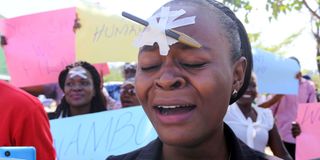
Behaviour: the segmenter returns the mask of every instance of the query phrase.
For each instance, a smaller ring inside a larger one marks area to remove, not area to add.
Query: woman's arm
[[[285,160],[292,160],[292,158],[284,146],[284,145],[281,139],[276,126],[275,124],[272,129],[269,132],[269,136],[268,145],[271,149],[274,155]]]
[[[259,105],[259,107],[265,108],[269,108],[274,104],[281,100],[281,98],[284,96],[279,94],[278,95],[274,95],[271,99]]]

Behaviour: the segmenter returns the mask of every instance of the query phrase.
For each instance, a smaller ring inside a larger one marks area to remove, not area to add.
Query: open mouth
[[[250,98],[253,97],[249,94],[245,94],[241,97],[246,98]]]
[[[185,105],[173,105],[167,106],[163,105],[155,106],[153,107],[162,115],[173,115],[186,113],[194,109],[195,107],[196,109],[196,105],[187,104]]]

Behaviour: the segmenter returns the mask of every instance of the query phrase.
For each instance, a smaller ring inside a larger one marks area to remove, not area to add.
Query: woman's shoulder
[[[231,152],[231,158],[229,159],[245,160],[249,159],[260,160],[277,160],[277,157],[275,157],[267,155],[266,154],[259,151],[255,150],[251,148],[237,137],[232,130],[227,124],[225,124],[224,131],[226,137],[227,143],[228,146]]]
[[[114,156],[113,155],[108,157],[107,160],[129,160],[146,159],[150,159],[155,160],[160,159],[162,144],[162,143],[158,137],[157,139],[156,139],[145,146],[131,152],[120,155]]]
[[[133,160],[137,159],[137,158],[139,155],[142,149],[140,149],[127,153],[121,155],[113,156],[114,155],[107,157],[107,159],[105,160]]]
[[[268,130],[272,129],[274,125],[274,117],[272,112],[271,109],[267,108],[263,108],[258,106],[254,106],[255,111],[257,112],[259,121],[265,125]]]
[[[254,105],[253,106],[253,107],[258,114],[262,114],[269,117],[269,116],[273,116],[272,111],[270,108],[264,108]]]
[[[49,120],[56,119],[57,118],[56,113],[57,112],[50,112],[48,113],[47,113]]]

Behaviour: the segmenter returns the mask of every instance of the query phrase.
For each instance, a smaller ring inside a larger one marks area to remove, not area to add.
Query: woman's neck
[[[162,156],[162,160],[181,159],[185,160],[202,159],[222,159],[220,160],[228,159],[230,153],[228,149],[224,134],[223,127],[220,128],[222,129],[217,130],[218,133],[214,134],[211,135],[211,137],[207,137],[202,143],[191,146],[185,146],[187,147],[179,146],[172,146],[164,144],[163,145]]]
[[[73,107],[74,106],[70,106],[70,115],[74,116],[79,115],[90,113],[90,110],[91,106],[89,103],[88,105]]]
[[[247,118],[250,117],[254,122],[256,119],[256,114],[254,108],[252,107],[252,103],[245,104],[241,104],[237,103],[237,104],[239,107],[239,108],[244,116]]]

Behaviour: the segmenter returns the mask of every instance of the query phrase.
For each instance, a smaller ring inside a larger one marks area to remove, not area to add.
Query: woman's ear
[[[245,57],[240,57],[239,59],[234,62],[233,67],[233,82],[232,91],[237,90],[235,91],[239,91],[242,86],[244,82],[244,79],[247,66],[247,61]]]

